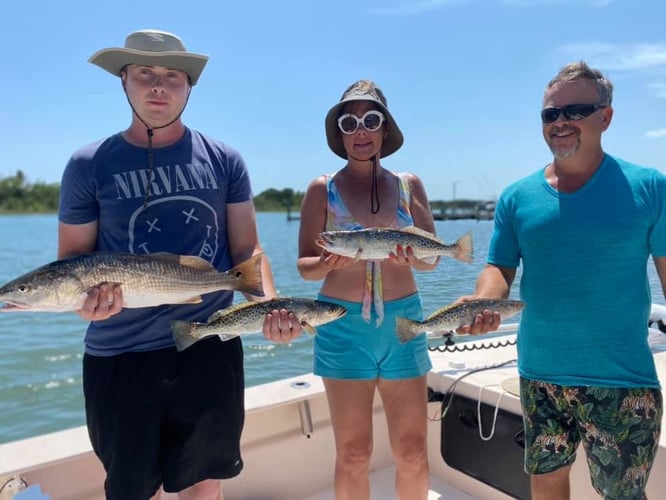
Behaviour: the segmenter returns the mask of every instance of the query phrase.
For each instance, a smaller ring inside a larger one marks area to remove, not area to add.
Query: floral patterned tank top
[[[367,261],[363,297],[362,317],[369,322],[371,318],[371,307],[374,306],[377,317],[377,326],[382,324],[384,316],[383,290],[381,270],[381,261]],[[363,225],[356,219],[351,214],[344,203],[336,187],[334,180],[335,174],[327,176],[327,214],[326,231],[355,230],[364,229]],[[414,225],[410,210],[410,193],[407,173],[398,173],[400,196],[396,216],[390,228],[397,229]]]

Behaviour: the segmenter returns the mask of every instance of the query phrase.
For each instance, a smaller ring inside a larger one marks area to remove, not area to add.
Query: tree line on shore
[[[0,214],[36,213],[55,213],[58,209],[60,190],[60,183],[28,182],[24,171],[18,170],[16,174],[0,178]],[[299,210],[304,194],[289,188],[281,190],[269,189],[254,197],[254,201],[257,211],[272,212],[290,212]]]
[[[0,178],[0,214],[37,213],[53,213],[57,212],[59,200],[60,183],[28,182],[23,171],[18,170],[16,174]],[[305,193],[286,188],[281,190],[270,188],[253,197],[257,212],[285,212],[289,217],[294,212],[298,213]],[[454,201],[433,201],[430,206],[435,210],[443,210]],[[463,207],[478,203],[478,200],[455,200],[456,206]]]
[[[59,183],[47,183],[41,182],[29,183],[26,178],[25,174],[19,169],[15,175],[0,178],[0,213],[47,213],[57,211],[59,199],[60,188]]]

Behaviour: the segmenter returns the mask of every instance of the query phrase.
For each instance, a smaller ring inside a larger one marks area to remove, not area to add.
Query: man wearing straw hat
[[[179,37],[162,31],[144,30],[128,34],[124,47],[98,50],[88,61],[119,77],[132,113],[130,128],[74,152],[63,174],[60,200],[58,254],[60,258],[94,251],[165,252],[203,257],[222,272],[262,251],[258,238],[250,182],[243,159],[234,149],[183,125],[181,115],[209,57],[187,51]],[[178,492],[181,499],[222,499],[220,480],[238,475],[243,467],[239,443],[244,420],[243,350],[239,338],[224,342],[217,337],[206,338],[180,353],[175,349],[169,324],[171,320],[204,321],[215,311],[231,305],[234,292],[226,291],[204,295],[202,304],[172,305],[138,309],[122,309],[122,285],[103,284],[91,291],[79,315],[91,322],[86,333],[83,378],[87,423],[92,444],[106,471],[105,491],[107,499],[144,500],[164,491]],[[285,310],[267,315],[262,331],[267,339],[288,342],[301,333],[301,327],[291,314]],[[266,299],[276,296],[270,265],[263,258],[262,283]]]

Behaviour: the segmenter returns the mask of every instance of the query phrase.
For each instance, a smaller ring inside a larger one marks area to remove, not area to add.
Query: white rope
[[[443,397],[443,404],[444,408],[440,418],[442,421],[446,416],[453,401],[453,397],[455,394],[455,389],[458,383],[464,378],[476,373],[487,370],[503,367],[517,361],[516,359],[512,359],[506,361],[482,367],[474,369],[461,375],[453,381],[453,382],[448,388]]]
[[[481,408],[481,400],[482,392],[485,387],[501,387],[501,384],[489,384],[484,386],[480,386],[477,404],[477,413],[479,433],[480,438],[484,441],[489,441],[493,437],[496,427],[496,422],[500,405],[500,402],[505,392],[502,391],[496,401],[494,413],[491,430],[489,436],[484,436],[482,431]]]

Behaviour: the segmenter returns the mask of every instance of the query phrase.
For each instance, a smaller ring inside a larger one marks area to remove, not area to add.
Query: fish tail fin
[[[195,322],[189,322],[177,320],[170,321],[173,339],[178,352],[185,350],[199,340],[200,340],[200,336],[196,333],[200,324]]]
[[[232,274],[239,278],[239,282],[235,288],[239,291],[255,296],[261,297],[265,296],[263,289],[261,265],[263,257],[263,252],[251,257],[228,271],[229,274]]]
[[[420,322],[406,318],[400,317],[396,317],[396,333],[400,342],[401,343],[405,343],[411,340],[419,334],[422,330],[422,325]]]
[[[454,258],[463,262],[470,263],[473,261],[473,248],[472,233],[468,232],[461,236],[455,244],[456,252]]]

